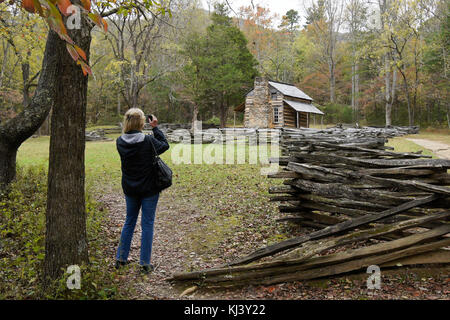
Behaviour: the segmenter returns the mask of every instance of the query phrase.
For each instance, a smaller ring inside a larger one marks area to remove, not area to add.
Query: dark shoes
[[[115,268],[118,269],[119,269],[124,266],[128,265],[131,262],[127,261],[127,262],[117,260],[115,264]]]
[[[148,274],[152,272],[153,270],[154,272],[154,267],[151,263],[150,265],[142,266],[141,267],[141,272],[144,274]]]
[[[141,273],[146,274],[152,273],[151,272],[155,269],[153,265],[151,264],[149,265],[141,266]],[[127,265],[130,264],[130,261],[128,261],[126,262],[117,260],[115,264],[115,268],[118,269]]]

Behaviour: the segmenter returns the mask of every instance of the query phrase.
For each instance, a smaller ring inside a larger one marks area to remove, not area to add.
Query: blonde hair
[[[135,130],[140,131],[144,128],[145,122],[145,116],[144,112],[140,109],[136,108],[131,108],[125,113],[124,120],[123,129],[124,133]]]

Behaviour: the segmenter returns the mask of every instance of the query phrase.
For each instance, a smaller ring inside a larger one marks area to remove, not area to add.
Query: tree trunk
[[[220,124],[221,128],[225,128],[226,127],[226,123],[227,113],[226,106],[222,105],[221,104],[220,113]]]
[[[5,187],[15,178],[16,168],[16,160],[17,148],[16,148],[0,143],[0,191],[4,190]]]
[[[392,124],[392,105],[391,101],[392,101],[391,97],[390,78],[390,73],[391,75],[390,69],[390,65],[389,56],[387,53],[385,56],[385,92],[386,112],[386,127],[393,125]]]
[[[330,57],[329,62],[329,70],[330,88],[330,101],[331,103],[335,103],[336,99],[336,95],[335,93],[336,91],[335,86],[336,88],[335,69],[335,64],[333,60],[334,59]]]
[[[191,125],[192,130],[197,130],[197,125],[199,109],[197,104],[194,101],[193,106],[192,123],[192,127]]]
[[[6,66],[8,65],[8,56],[10,45],[11,44],[7,41],[6,40],[6,45],[3,52],[3,56],[2,67],[0,73],[0,88],[4,87],[3,86],[3,81],[5,73]]]
[[[30,66],[28,62],[24,62],[23,64],[22,62],[22,70],[23,90],[23,106],[26,107],[31,103],[31,99],[29,95],[29,84],[30,70]]]
[[[450,111],[450,107],[448,104],[447,109],[447,119],[448,127],[450,130],[450,116],[449,118]]]
[[[411,98],[410,94],[409,87],[406,76],[405,71],[401,69],[399,69],[400,72],[402,76],[404,84],[404,88],[407,102],[408,116],[409,122],[409,126],[413,126],[414,124],[414,116],[411,104]]]
[[[355,66],[356,65],[352,64],[352,86],[351,101],[351,105],[353,113],[353,119],[355,122]]]
[[[53,49],[59,39],[57,34],[51,31],[48,35],[39,82],[30,104],[20,113],[14,118],[0,124],[0,144],[1,148],[0,155],[0,162],[3,172],[8,172],[8,174],[0,174],[0,185],[5,186],[11,182],[15,175],[15,160],[12,164],[12,160],[21,144],[35,133],[46,119],[53,105],[56,82],[55,80],[57,72],[58,53]]]
[[[357,54],[353,53],[353,57],[354,61],[352,65],[352,103],[353,119],[355,123],[359,123],[359,101],[358,97],[359,93],[359,76],[358,74],[359,66],[355,59],[356,55]]]
[[[220,124],[221,128],[225,128],[226,127],[226,123],[228,110],[228,102],[225,102],[224,100],[224,96],[223,93],[221,97],[220,110]]]
[[[57,86],[55,102],[55,107],[52,113],[48,184],[44,270],[44,284],[49,284],[51,280],[58,279],[69,265],[80,265],[88,262],[88,248],[86,230],[85,191],[85,169],[84,165],[86,109],[88,77],[83,75],[82,71],[67,52],[65,42],[59,39],[53,50],[57,50],[60,58],[58,65]],[[71,38],[85,51],[88,57],[91,40],[90,27],[85,19],[80,30],[74,30],[70,32]]]
[[[358,62],[356,62],[355,67],[355,99],[354,103],[355,113],[355,117],[356,123],[359,123],[359,66]]]
[[[120,116],[121,114],[121,101],[120,94],[118,91],[117,96],[117,115]]]

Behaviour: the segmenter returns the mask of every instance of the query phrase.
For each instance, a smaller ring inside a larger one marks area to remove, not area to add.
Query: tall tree
[[[274,31],[272,25],[277,15],[271,13],[270,9],[265,7],[260,4],[255,4],[251,6],[244,6],[239,9],[239,26],[248,41],[248,47],[250,51],[254,56],[258,62],[258,70],[261,74],[268,75],[272,72],[266,69],[267,64],[271,65],[274,59],[272,54],[279,52],[279,48],[276,45],[274,40],[279,40],[278,33]]]
[[[49,284],[51,280],[59,278],[65,268],[70,265],[80,265],[88,262],[88,245],[86,231],[85,187],[85,134],[88,79],[86,70],[82,73],[72,57],[75,52],[71,52],[72,58],[66,51],[66,45],[63,40],[57,39],[54,50],[58,52],[59,59],[57,65],[58,73],[56,77],[55,107],[52,113],[52,125],[51,130],[46,221],[45,255],[44,264],[44,281]],[[91,31],[94,25],[86,15],[82,15],[79,27],[68,31],[68,35],[77,45],[80,49],[77,53],[83,52],[83,60],[89,63],[91,40],[92,40]],[[116,8],[98,15],[97,21],[106,28],[106,24],[101,18],[114,14],[130,4],[119,3]],[[88,9],[86,1],[80,0],[74,0],[73,4],[84,5]],[[148,7],[154,4],[150,1]]]
[[[62,269],[70,265],[80,265],[88,262],[88,250],[86,228],[85,195],[85,169],[84,164],[87,88],[88,78],[84,76],[77,65],[66,51],[65,42],[56,38],[54,50],[59,51],[60,58],[56,65],[58,72],[55,80],[56,86],[53,112],[51,118],[51,129],[46,224],[44,275],[46,281],[57,279],[62,273]],[[82,19],[81,28],[69,31],[71,37],[86,54],[86,61],[89,62],[89,54],[91,39],[91,26],[86,19]]]
[[[138,10],[128,13],[120,14],[109,20],[113,30],[107,36],[116,59],[121,64],[120,76],[122,79],[121,85],[119,89],[123,97],[129,108],[140,107],[140,96],[143,89],[148,85],[169,72],[174,71],[173,65],[169,53],[163,46],[165,39],[162,32],[169,27],[169,16],[163,14],[163,12],[153,12],[147,9],[137,6]]]
[[[288,11],[287,11],[285,15],[282,17],[282,21],[280,25],[281,28],[284,28],[288,30],[292,37],[293,39],[295,35],[295,31],[298,29],[299,25],[300,17],[298,11],[292,9]]]
[[[244,93],[251,85],[254,77],[257,73],[256,67],[257,63],[247,47],[247,42],[243,34],[239,29],[232,25],[232,21],[228,14],[227,7],[222,4],[216,4],[215,11],[212,15],[212,23],[207,29],[206,37],[197,37],[193,38],[190,46],[185,47],[185,51],[196,51],[189,54],[193,68],[191,71],[193,84],[199,80],[200,95],[206,105],[210,108],[218,108],[220,115],[220,125],[225,128],[229,108],[240,101]]]
[[[392,126],[392,109],[395,98],[397,83],[397,68],[394,67],[393,54],[391,47],[389,44],[391,32],[390,24],[393,22],[389,16],[391,5],[392,0],[378,0],[380,16],[381,26],[381,39],[383,44],[384,50],[384,75],[385,85],[384,89],[385,97],[385,110],[386,126]]]
[[[16,166],[16,156],[19,146],[34,133],[41,126],[53,104],[56,92],[55,73],[59,72],[54,66],[61,58],[55,35],[62,39],[65,50],[65,55],[70,55],[75,62],[80,66],[85,74],[91,72],[85,58],[85,52],[79,47],[75,43],[70,37],[64,24],[62,16],[69,15],[67,9],[71,2],[59,0],[59,1],[44,0],[34,1],[15,1],[11,0],[7,5],[11,8],[21,6],[30,13],[36,13],[44,19],[50,27],[53,33],[50,32],[47,38],[46,52],[44,56],[39,82],[32,99],[27,104],[23,111],[14,118],[0,124],[0,174],[0,188],[3,189],[14,179]],[[90,21],[94,21],[98,24],[103,26],[103,23],[98,14],[92,13],[89,17]],[[85,6],[86,12],[90,6],[90,1],[85,0],[75,3],[81,6]]]
[[[349,27],[350,38],[352,53],[351,64],[352,62],[352,72],[351,76],[352,80],[352,100],[353,120],[357,122],[359,121],[359,89],[360,85],[359,76],[359,62],[361,54],[361,48],[363,40],[363,31],[367,22],[367,7],[364,1],[360,0],[350,0],[347,5],[346,10],[346,20]]]
[[[343,22],[344,0],[318,0],[317,2],[313,2],[312,6],[307,9],[307,24],[309,25],[309,29],[316,39],[317,43],[316,45],[320,47],[320,53],[328,65],[330,94],[330,103],[336,103],[336,74],[338,37]]]

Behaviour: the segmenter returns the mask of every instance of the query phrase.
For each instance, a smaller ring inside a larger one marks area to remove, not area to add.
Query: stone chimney
[[[256,77],[254,84],[253,100],[247,111],[249,112],[248,121],[248,127],[253,128],[269,128],[270,107],[269,100],[270,96],[269,89],[269,84],[268,79],[260,77]]]

